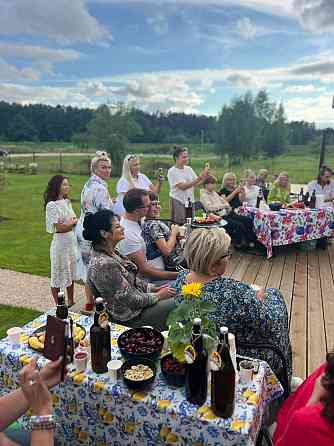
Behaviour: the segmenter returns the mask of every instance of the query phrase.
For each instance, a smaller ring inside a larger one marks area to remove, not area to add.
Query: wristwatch
[[[57,424],[55,420],[54,415],[50,414],[51,415],[35,416],[31,416],[30,419],[29,424],[30,430],[52,430],[56,428],[56,424]]]

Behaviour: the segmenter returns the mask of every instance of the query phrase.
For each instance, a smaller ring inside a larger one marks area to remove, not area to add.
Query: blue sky
[[[148,111],[179,111],[216,115],[225,103],[249,89],[255,93],[265,87],[274,101],[283,101],[288,119],[314,121],[321,127],[334,124],[334,111],[331,107],[334,90],[334,52],[332,43],[334,35],[334,0],[117,0],[0,0],[0,100],[25,103],[41,103],[96,107],[102,103],[126,102]]]

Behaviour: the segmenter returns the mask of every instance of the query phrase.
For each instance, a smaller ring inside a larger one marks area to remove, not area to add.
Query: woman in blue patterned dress
[[[255,343],[271,343],[279,347],[286,358],[288,366],[288,374],[290,380],[292,375],[292,355],[289,335],[288,314],[285,302],[279,290],[272,288],[256,291],[249,285],[223,276],[231,254],[229,248],[231,239],[224,230],[219,228],[197,229],[192,232],[186,242],[184,256],[190,270],[181,272],[174,285],[177,293],[176,301],[181,302],[183,297],[181,293],[183,285],[194,282],[201,282],[203,286],[201,299],[216,305],[216,311],[209,316],[216,322],[217,330],[221,326],[227,326],[231,332],[235,334],[237,346],[240,342]],[[247,350],[238,349],[238,353],[265,360],[269,363],[274,372],[278,373],[282,365],[280,359],[270,351],[253,349]]]
[[[107,181],[111,175],[111,161],[105,152],[98,151],[91,162],[91,176],[84,186],[81,193],[81,213],[77,224],[76,231],[82,258],[83,270],[81,275],[86,282],[87,270],[91,254],[91,243],[83,238],[83,221],[87,214],[94,214],[98,211],[104,209],[110,210],[113,208],[114,204],[109,194]],[[86,312],[91,312],[93,309],[93,296],[88,286],[85,286],[86,302],[85,308]]]

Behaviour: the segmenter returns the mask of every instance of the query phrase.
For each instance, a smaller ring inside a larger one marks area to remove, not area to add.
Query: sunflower
[[[198,298],[201,296],[203,285],[202,283],[195,282],[191,282],[193,283],[187,284],[182,286],[182,292],[183,296],[187,297]]]

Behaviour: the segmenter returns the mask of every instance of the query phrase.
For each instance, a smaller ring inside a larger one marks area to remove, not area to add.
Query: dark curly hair
[[[49,181],[46,189],[43,196],[44,198],[44,210],[49,202],[58,200],[61,187],[61,185],[64,179],[68,179],[69,178],[61,175],[54,175]]]
[[[332,352],[327,354],[326,358],[327,364],[324,375],[321,380],[321,385],[325,388],[326,392],[326,396],[322,399],[323,405],[322,415],[325,419],[329,421],[330,424],[334,425],[334,352]]]
[[[84,218],[83,227],[83,236],[86,240],[91,241],[94,249],[100,244],[104,241],[104,239],[101,234],[102,230],[110,232],[112,227],[112,223],[113,219],[118,217],[110,210],[101,210],[93,214],[89,214]]]

